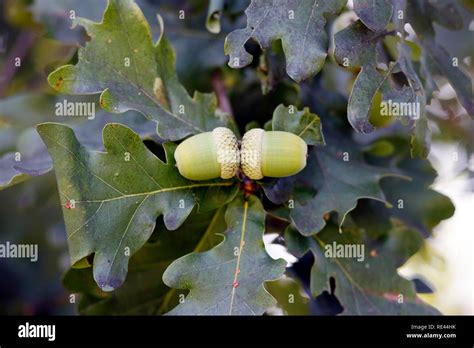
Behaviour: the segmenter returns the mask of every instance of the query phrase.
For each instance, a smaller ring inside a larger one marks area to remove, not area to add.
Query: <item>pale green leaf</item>
[[[297,110],[295,106],[284,107],[281,103],[275,110],[273,114],[272,125],[272,130],[277,131],[284,131],[293,133],[299,136],[309,145],[324,145],[324,140],[320,118],[315,114],[310,112],[309,108],[305,108],[302,110]]]
[[[274,260],[266,253],[262,238],[265,226],[265,214],[261,202],[255,197],[250,197],[248,201],[244,201],[239,195],[227,208],[226,216],[227,230],[224,235],[224,241],[213,249],[203,253],[192,253],[181,258],[172,263],[163,276],[164,282],[171,287],[179,289],[190,289],[189,293],[185,300],[168,314],[175,315],[262,315],[267,308],[275,303],[275,299],[265,290],[263,282],[280,278],[285,270],[285,262],[281,260]]]
[[[210,0],[209,4],[207,17],[206,20],[206,27],[208,31],[214,34],[218,34],[221,30],[220,17],[222,15],[222,11],[224,6],[224,0]]]

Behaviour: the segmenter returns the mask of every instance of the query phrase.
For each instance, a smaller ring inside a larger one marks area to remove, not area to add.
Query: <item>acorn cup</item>
[[[292,133],[280,131],[267,131],[257,128],[246,132],[242,139],[240,152],[241,160],[241,167],[245,175],[251,179],[258,180],[265,176],[270,177],[285,177],[293,175],[305,168],[307,156],[307,145],[303,139]]]
[[[174,155],[179,172],[184,177],[190,180],[207,180],[217,178],[229,179],[236,175],[238,169],[240,164],[240,159],[238,146],[238,142],[234,134],[230,129],[223,127],[218,127],[211,132],[207,132],[192,136],[179,144],[175,151]]]

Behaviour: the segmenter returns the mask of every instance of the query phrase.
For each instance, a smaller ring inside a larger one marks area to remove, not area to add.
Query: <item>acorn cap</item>
[[[220,177],[224,179],[229,179],[236,175],[240,163],[240,159],[237,139],[234,134],[230,129],[223,127],[217,127],[212,131],[213,139],[217,153],[217,161],[221,167],[220,173]]]
[[[241,157],[241,166],[243,171],[245,175],[251,179],[257,180],[263,178],[262,167],[262,148],[265,130],[259,128],[255,128],[250,130],[244,134],[243,138],[242,138],[240,155]]]

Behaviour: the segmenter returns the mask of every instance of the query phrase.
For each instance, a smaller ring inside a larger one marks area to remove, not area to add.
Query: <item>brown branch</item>
[[[221,70],[217,69],[212,73],[211,78],[211,83],[214,91],[215,91],[218,101],[219,108],[233,117],[233,112],[227,93],[224,83]]]

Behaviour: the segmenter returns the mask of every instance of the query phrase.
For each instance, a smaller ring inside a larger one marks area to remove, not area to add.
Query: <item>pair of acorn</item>
[[[220,177],[224,179],[229,179],[236,175],[240,167],[247,177],[257,180],[265,177],[285,177],[293,175],[299,172],[306,166],[307,150],[307,145],[302,138],[292,133],[280,131],[267,131],[257,128],[245,133],[240,144],[232,131],[224,127],[219,127],[211,131],[192,136],[178,145],[174,155],[179,172],[184,177],[191,180],[207,180]]]

